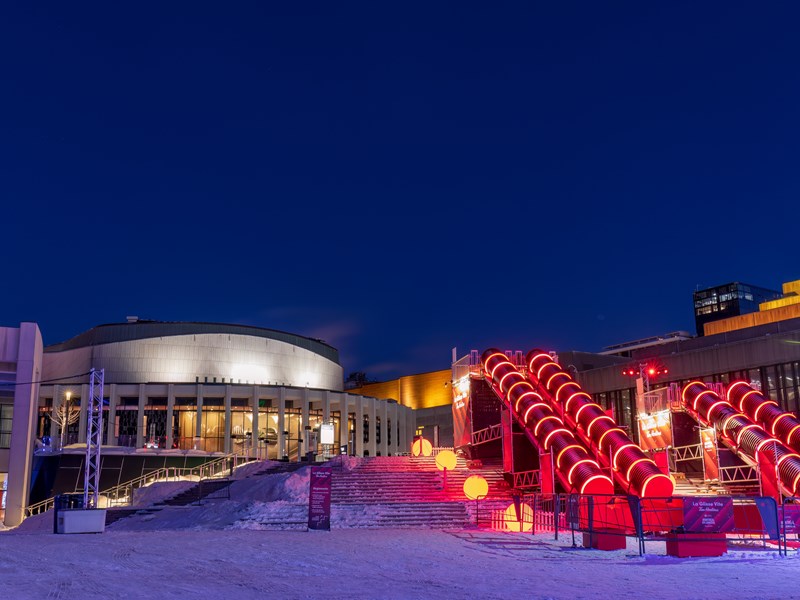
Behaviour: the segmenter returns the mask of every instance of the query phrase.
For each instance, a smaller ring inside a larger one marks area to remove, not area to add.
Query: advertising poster
[[[708,481],[719,479],[719,465],[715,431],[711,428],[701,429],[701,440],[703,455],[704,478]]]
[[[785,534],[796,534],[800,533],[800,504],[786,504],[781,507],[782,517],[782,524],[785,529]]]
[[[331,481],[332,479],[332,471],[331,467],[312,467],[310,478],[308,528],[311,530],[330,530]]]
[[[472,426],[470,416],[470,407],[469,386],[462,390],[463,385],[453,385],[453,400],[452,409],[454,429],[454,447],[458,448],[466,446],[471,443]]]
[[[733,531],[734,525],[734,518],[733,499],[729,498],[708,496],[709,497],[684,497],[684,528],[686,532],[699,533],[721,533]]]
[[[650,414],[640,414],[638,418],[640,447],[644,450],[652,450],[663,449],[673,445],[669,411],[661,411],[661,412]]]

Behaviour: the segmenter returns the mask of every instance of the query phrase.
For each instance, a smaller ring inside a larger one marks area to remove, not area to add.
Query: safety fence
[[[517,495],[506,508],[495,508],[485,513],[484,521],[477,524],[504,531],[539,533],[552,533],[555,540],[564,535],[571,535],[573,545],[577,547],[577,537],[582,536],[582,546],[609,550],[626,548],[627,538],[636,539],[639,555],[646,554],[646,544],[653,542],[666,542],[668,553],[678,556],[696,556],[708,552],[721,554],[729,548],[757,546],[784,555],[791,549],[800,549],[800,498],[786,498],[780,506],[774,498],[758,496],[677,496],[661,498],[641,498],[629,495],[536,494]]]

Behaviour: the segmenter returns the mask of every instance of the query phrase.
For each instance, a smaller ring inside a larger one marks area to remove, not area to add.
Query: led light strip
[[[534,428],[534,437],[538,437],[538,431],[541,425],[545,422],[549,420],[553,419],[557,421],[563,425],[563,422],[556,416],[551,414],[539,420],[536,424]]]
[[[625,478],[630,483],[630,476],[631,472],[636,465],[642,462],[647,462],[651,463],[655,466],[655,462],[651,459],[647,458],[639,458],[631,464],[626,473]]]
[[[590,463],[594,465],[599,469],[599,466],[594,460],[587,458],[580,460],[573,464],[573,466],[569,469],[567,478],[570,485],[574,484],[573,483],[572,478],[573,473],[577,466],[581,464]]]
[[[527,408],[523,417],[523,422],[527,424],[527,420],[530,413],[535,407],[541,406],[550,409],[549,405],[543,402],[538,402],[531,405]],[[548,416],[553,416],[552,414]]]
[[[580,390],[580,386],[575,382],[571,380],[560,385],[554,394],[554,395],[556,402],[560,402],[559,396],[561,391],[565,386],[572,385],[577,386],[579,391]]]
[[[615,427],[604,432],[601,436],[597,443],[599,449],[602,453],[602,443],[605,436],[614,431],[619,431],[625,434],[624,430],[619,427]]]
[[[557,468],[561,469],[560,461],[564,453],[568,450],[572,448],[579,449],[583,450],[583,446],[576,444],[571,444],[562,449],[558,454],[556,460],[556,464]]]
[[[548,443],[551,437],[555,434],[561,432],[567,434],[574,439],[574,434],[570,431],[565,428],[561,427],[554,430],[549,433],[543,441],[543,446],[545,451],[549,450],[548,449]]]
[[[566,402],[564,407],[565,411],[570,412],[569,406],[574,398],[582,396],[586,397],[590,402],[594,399],[586,392],[581,390],[570,395]]]
[[[614,453],[612,460],[612,465],[614,470],[618,470],[616,462],[620,452],[625,449],[629,447],[634,447],[638,449],[637,445],[633,443],[627,443],[618,448]]]
[[[587,427],[586,432],[587,432],[587,436],[591,438],[592,436],[591,434],[592,426],[599,420],[605,419],[611,421],[611,423],[615,424],[614,420],[609,416],[605,414],[601,414],[603,415],[599,415],[592,420]]]
[[[760,394],[757,390],[752,389],[744,394],[740,400],[738,404],[739,404],[739,410],[745,411],[744,410],[744,403],[747,397],[753,394],[761,395]]]
[[[704,387],[706,387],[703,381],[692,381],[686,385],[682,391],[681,396],[682,401],[684,404],[687,402],[685,396],[686,391],[690,388],[689,387],[695,384],[699,384],[703,386]]]

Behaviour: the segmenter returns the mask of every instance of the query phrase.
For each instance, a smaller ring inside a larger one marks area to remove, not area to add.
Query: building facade
[[[574,352],[558,353],[560,363],[574,365],[579,383],[604,408],[613,410],[618,422],[636,434],[636,380],[622,372],[631,369],[638,374],[641,364],[666,368],[667,374],[657,376],[649,382],[652,390],[675,383],[682,386],[692,380],[727,383],[737,380],[744,380],[758,386],[786,411],[800,414],[800,317],[727,332],[669,343],[636,351],[631,357],[615,357],[613,364],[600,365],[593,354]]]
[[[414,410],[416,427],[416,434],[421,435],[436,445],[445,447],[454,446],[452,405],[453,401],[452,382],[452,369],[446,369],[405,376],[389,381],[377,383],[369,383],[351,390],[356,393],[394,399],[403,406]]]
[[[0,447],[6,421],[29,432],[28,451],[15,451],[12,433],[10,454],[0,465],[0,477],[7,476],[10,499],[12,487],[31,478],[30,464],[23,465],[26,475],[13,475],[13,465],[23,464],[36,443],[40,454],[70,452],[85,447],[89,390],[87,382],[90,369],[104,370],[103,453],[133,452],[157,458],[184,453],[233,453],[266,459],[297,461],[343,453],[361,456],[390,455],[408,452],[415,430],[414,411],[392,400],[343,391],[343,378],[337,350],[321,341],[284,332],[247,326],[206,323],[161,323],[129,319],[128,323],[101,325],[60,344],[39,349],[41,374],[29,375],[27,380],[43,382],[29,391],[33,395],[32,414],[27,415],[15,400],[12,410],[3,409],[0,425]],[[21,490],[22,509],[28,504],[27,490]]]
[[[761,303],[780,298],[781,292],[738,282],[733,282],[726,284],[701,290],[695,291],[693,295],[695,320],[697,335],[701,336],[705,335],[705,327],[707,323],[750,313],[757,312]]]

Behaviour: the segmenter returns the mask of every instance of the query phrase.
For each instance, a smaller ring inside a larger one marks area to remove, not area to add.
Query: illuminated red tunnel
[[[749,417],[752,421],[761,425],[774,436],[795,451],[800,451],[800,422],[793,413],[783,411],[775,401],[765,397],[762,393],[743,381],[736,381],[729,386],[726,395],[728,401],[735,407]]]
[[[546,353],[539,350],[532,350],[527,354],[528,376],[552,405],[561,409],[567,422],[577,430],[582,431],[597,449],[598,454],[612,466],[615,477],[626,490],[641,497],[670,497],[674,491],[673,481],[659,469],[655,462],[644,453],[590,395]]]
[[[563,486],[571,492],[596,495],[613,494],[613,483],[587,451],[575,438],[573,433],[566,428],[561,420],[516,367],[503,353],[495,349],[489,349],[483,353],[482,358],[484,371],[496,394],[507,403],[513,413],[539,448],[545,452],[551,451],[556,472]]]
[[[702,382],[694,380],[685,386],[681,396],[684,406],[697,414],[700,419],[717,430],[735,448],[757,462],[761,452],[764,459],[770,464],[777,467],[778,478],[788,494],[797,495],[800,482],[800,456],[777,439],[739,410],[730,402],[722,398]],[[734,397],[738,392],[734,389]]]

